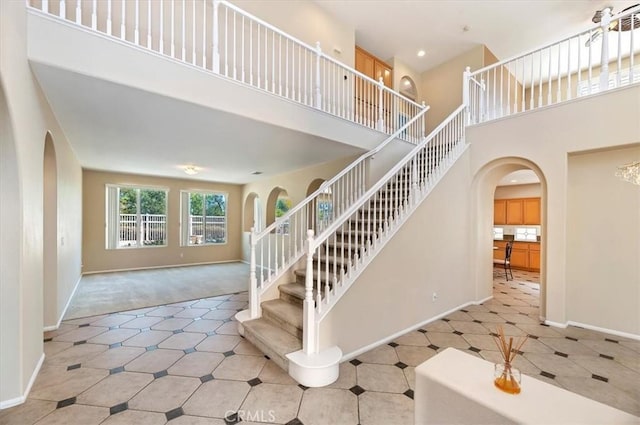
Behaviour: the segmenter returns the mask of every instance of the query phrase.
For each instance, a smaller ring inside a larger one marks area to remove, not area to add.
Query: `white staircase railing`
[[[423,107],[385,86],[382,81],[376,81],[323,53],[319,44],[310,46],[224,0],[26,0],[31,9],[113,37],[184,63],[293,101],[389,134],[393,133],[419,112]],[[416,123],[398,137],[416,144],[424,136],[422,123]]]
[[[319,324],[355,280],[409,216],[428,195],[436,184],[465,150],[465,106],[462,105],[372,187],[338,216],[314,238],[314,230],[308,230],[306,245],[306,273],[304,309],[303,349],[306,354],[318,353],[318,334]]]
[[[410,127],[424,122],[424,116],[428,110],[428,105],[370,152],[365,153],[331,179],[323,183],[320,188],[296,205],[259,233],[251,232],[250,241],[250,273],[249,306],[250,318],[260,317],[260,301],[262,293],[304,255],[308,229],[314,229],[318,234],[331,227],[336,218],[343,216],[367,192],[367,162],[371,158]]]
[[[609,8],[603,11],[599,25],[560,41],[472,72],[467,68],[463,78],[463,103],[468,106],[468,124],[475,124],[562,102],[614,88],[640,82],[640,6],[635,6],[612,17]]]

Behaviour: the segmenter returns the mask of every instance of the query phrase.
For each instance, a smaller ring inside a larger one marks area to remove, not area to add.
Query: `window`
[[[631,68],[623,69],[620,72],[616,71],[609,72],[608,85],[607,90],[618,87],[622,87],[627,85],[640,82],[640,66],[637,66],[632,69]],[[581,81],[578,87],[578,97],[594,94],[600,92],[600,77],[594,77],[589,80]],[[618,74],[620,78],[620,81],[618,85]]]
[[[184,191],[181,194],[182,226],[181,231],[182,246],[187,246],[221,244],[226,244],[227,207],[227,195],[222,193],[193,191],[192,192]]]
[[[493,230],[493,239],[496,240],[503,240],[504,238],[504,229],[501,227],[494,227]]]
[[[537,241],[537,228],[531,227],[526,227],[524,228],[516,228],[514,239],[521,241]]]
[[[291,200],[286,196],[286,192],[277,197],[275,211],[275,216],[276,220],[284,215],[291,208],[292,204]],[[276,233],[285,234],[289,234],[289,218],[278,225],[276,229]]]
[[[167,199],[168,190],[165,189],[107,185],[106,191],[107,201],[106,249],[139,248],[153,246],[166,246],[167,240]]]

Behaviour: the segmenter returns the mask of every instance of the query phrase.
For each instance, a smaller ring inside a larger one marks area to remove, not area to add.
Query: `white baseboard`
[[[640,340],[640,335],[609,329],[591,325],[572,321],[568,321],[567,324],[573,326],[581,327],[587,329],[604,333],[606,333],[622,337],[635,340]]]
[[[0,401],[0,410],[6,409],[12,407],[19,405],[25,402],[35,381],[44,361],[45,355],[43,352],[33,372],[29,381],[26,389],[23,395],[19,397],[7,400]]]
[[[148,270],[169,268],[184,267],[204,265],[223,264],[228,263],[245,262],[239,258],[235,260],[228,260],[209,262],[192,263],[184,264],[176,264],[172,265],[170,264],[164,265],[143,267],[131,268],[116,269],[99,271],[83,272],[82,275],[89,275],[106,273],[119,272],[129,271]]]
[[[568,326],[568,323],[564,323],[556,322],[548,320],[545,320],[544,323],[550,326],[564,329],[565,328]]]
[[[82,275],[80,275],[76,283],[70,296],[69,297],[65,306],[59,317],[56,325],[46,326],[42,329],[45,332],[56,330],[59,328],[62,321],[79,286],[80,282],[82,278]]]

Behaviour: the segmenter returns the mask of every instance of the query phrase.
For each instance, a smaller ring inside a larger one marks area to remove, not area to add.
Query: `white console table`
[[[446,424],[542,424],[546,425],[591,424],[640,424],[640,418],[614,408],[522,374],[522,392],[516,396],[498,390],[493,384],[494,364],[453,348],[449,348],[416,367],[415,410],[415,425]]]

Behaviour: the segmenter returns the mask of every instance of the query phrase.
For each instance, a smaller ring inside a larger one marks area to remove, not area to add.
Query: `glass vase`
[[[521,373],[519,369],[515,368],[509,363],[496,363],[494,369],[494,385],[501,390],[510,394],[519,394],[521,391]]]

